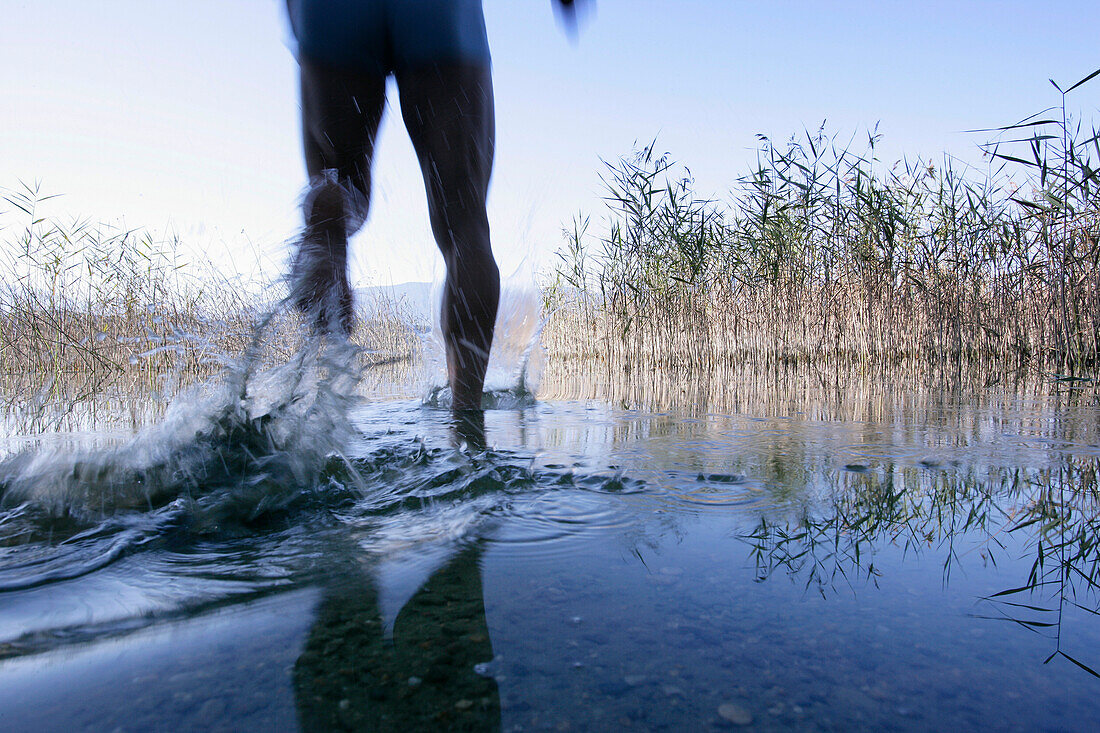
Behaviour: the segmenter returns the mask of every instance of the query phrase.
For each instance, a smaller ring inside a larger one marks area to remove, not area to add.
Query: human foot
[[[349,336],[353,327],[353,298],[348,282],[346,267],[346,256],[341,253],[335,253],[328,247],[303,238],[293,261],[289,278],[292,302],[319,332],[340,332]]]

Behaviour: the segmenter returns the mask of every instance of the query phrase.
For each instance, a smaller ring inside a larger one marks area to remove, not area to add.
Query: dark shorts
[[[489,65],[490,57],[481,0],[288,0],[290,23],[298,44],[298,53],[312,60],[351,70],[384,74],[442,63],[467,63]]]

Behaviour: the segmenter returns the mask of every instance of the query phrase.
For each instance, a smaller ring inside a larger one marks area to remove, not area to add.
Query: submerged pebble
[[[722,704],[718,708],[718,715],[722,720],[738,726],[745,726],[750,725],[753,721],[753,716],[749,711],[737,704],[727,702]]]

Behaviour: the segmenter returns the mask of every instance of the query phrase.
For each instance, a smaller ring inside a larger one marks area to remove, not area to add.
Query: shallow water
[[[799,377],[727,380],[721,406],[700,401],[698,378],[660,389],[688,397],[644,410],[646,390],[547,380],[540,401],[500,397],[481,425],[453,423],[447,411],[409,400],[355,398],[330,362],[318,368],[249,376],[248,399],[236,400],[237,382],[191,396],[159,426],[133,437],[119,431],[8,440],[0,473],[0,726],[6,730],[297,729],[707,730],[733,726],[764,730],[937,729],[1090,730],[1100,721],[1099,546],[1100,409],[1093,393],[1046,380],[1031,386],[962,388],[886,381],[824,386]]]

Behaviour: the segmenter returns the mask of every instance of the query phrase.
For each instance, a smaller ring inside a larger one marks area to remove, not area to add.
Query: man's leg
[[[426,186],[433,233],[447,268],[441,318],[454,410],[479,409],[499,301],[499,272],[492,254],[486,210],[486,200],[493,159],[495,137],[493,95],[490,71],[488,65],[444,65],[397,73],[402,115],[419,159]]]
[[[301,86],[304,154],[311,188],[304,202],[305,230],[290,274],[295,304],[322,329],[339,328],[349,335],[353,324],[352,299],[347,276],[347,239],[361,226],[367,215],[370,193],[370,169],[375,139],[385,103],[385,77],[380,74],[348,71],[313,62],[303,57],[301,61]]]

